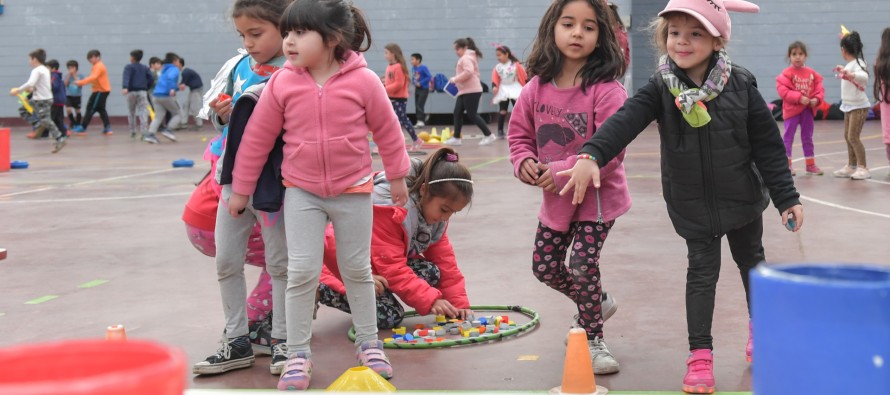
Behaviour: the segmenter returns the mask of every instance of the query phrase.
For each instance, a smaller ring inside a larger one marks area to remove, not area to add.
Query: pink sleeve
[[[472,77],[473,72],[472,69],[471,60],[466,56],[460,58],[457,64],[457,70],[456,74],[454,78],[455,82],[462,82]]]
[[[537,148],[536,134],[534,122],[534,113],[532,100],[536,96],[538,86],[536,82],[530,82],[521,92],[519,98],[515,104],[513,110],[510,120],[509,129],[508,142],[510,150],[510,159],[514,169],[514,176],[519,178],[522,163],[527,159],[531,158],[537,161]]]
[[[784,73],[783,73],[776,77],[777,87],[777,91],[780,97],[783,101],[783,107],[785,101],[792,103],[798,103],[802,95],[799,91],[795,90],[791,81]]]
[[[367,121],[375,142],[378,146],[379,153],[382,160],[387,179],[393,180],[405,177],[409,170],[409,159],[400,125],[384,87],[373,80],[377,78],[372,71],[367,70],[368,81],[363,85],[368,87],[365,106]]]
[[[265,88],[248,122],[238,150],[233,173],[232,187],[234,192],[244,195],[250,195],[254,193],[259,175],[280,132],[284,121],[285,108],[276,96],[277,78],[283,73],[276,73],[271,78]]]

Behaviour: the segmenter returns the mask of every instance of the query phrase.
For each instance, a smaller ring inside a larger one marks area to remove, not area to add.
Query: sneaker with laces
[[[847,178],[851,177],[855,170],[854,168],[848,165],[845,165],[844,167],[834,172],[833,173],[834,177],[841,178]]]
[[[461,146],[462,144],[461,139],[459,138],[452,137],[442,143],[445,145],[456,146]]]
[[[749,335],[746,347],[746,361],[750,363],[751,361],[752,363],[753,347],[753,328],[751,322],[749,322]]]
[[[856,170],[850,177],[851,179],[856,180],[863,180],[871,178],[870,171],[866,168],[861,166],[856,169]]]
[[[416,128],[421,128],[426,126],[424,122],[423,121],[419,121],[413,126]]]
[[[823,175],[824,173],[817,165],[813,164],[811,165],[806,165],[806,173],[812,175]]]
[[[279,342],[271,345],[272,355],[270,366],[270,373],[274,375],[280,375],[284,368],[287,361],[287,354],[288,348],[286,342]]]
[[[359,361],[360,366],[365,366],[370,368],[384,378],[388,380],[393,377],[393,369],[383,349],[383,342],[379,340],[363,342],[357,349],[357,354],[356,356]]]
[[[62,136],[58,138],[54,144],[53,148],[52,153],[56,153],[60,151],[66,144],[68,137],[66,136]]]
[[[711,350],[707,349],[696,349],[691,352],[686,362],[687,366],[687,372],[683,381],[683,391],[692,394],[711,394],[715,392],[715,381],[713,371],[713,354]]]
[[[479,145],[488,145],[492,143],[496,140],[496,136],[492,134],[489,135],[484,137],[480,140]]]
[[[174,142],[178,141],[175,135],[172,131],[168,130],[162,130],[161,132],[160,130],[160,134],[166,138]]]
[[[262,320],[253,322],[248,324],[248,335],[254,354],[259,355],[273,355],[271,348],[272,342],[272,338],[271,334],[272,330],[272,315],[270,314]]]
[[[206,374],[218,374],[237,369],[250,367],[254,364],[255,358],[252,352],[247,336],[242,336],[222,343],[216,354],[209,356],[206,360],[196,363],[193,367],[193,373],[201,375]]]
[[[286,361],[278,383],[277,388],[282,391],[289,390],[305,390],[309,387],[312,373],[312,363],[307,353],[303,352],[298,352],[289,357]]]
[[[619,372],[620,368],[619,364],[609,350],[604,340],[598,337],[594,337],[593,339],[588,341],[588,345],[591,357],[591,360],[595,374],[613,374]]]
[[[160,142],[159,141],[156,136],[152,134],[153,135],[146,135],[142,137],[142,140],[145,142],[152,144],[157,144]]]

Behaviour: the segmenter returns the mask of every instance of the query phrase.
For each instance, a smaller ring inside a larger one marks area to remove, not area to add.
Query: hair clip
[[[444,155],[444,159],[448,162],[458,162],[459,159],[457,154],[455,153],[448,153]]]
[[[841,33],[839,34],[839,38],[842,39],[846,36],[850,34],[850,31],[843,25],[841,25]]]

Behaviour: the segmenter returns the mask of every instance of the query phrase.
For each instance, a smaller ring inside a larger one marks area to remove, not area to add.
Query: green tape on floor
[[[85,288],[83,289],[95,287],[106,283],[108,282],[108,280],[104,280],[98,279],[100,280],[95,280],[84,283],[77,286],[80,288]]]
[[[506,157],[501,157],[468,167],[469,170],[473,170],[487,166],[507,159],[510,158],[505,156]]]
[[[27,304],[34,305],[39,304],[55,299],[59,297],[58,295],[48,295],[28,301],[24,303]]]

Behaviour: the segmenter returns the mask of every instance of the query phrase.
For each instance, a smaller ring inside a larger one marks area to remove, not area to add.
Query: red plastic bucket
[[[110,342],[102,340],[76,340],[20,346],[0,349],[0,394],[33,395],[61,394],[82,395],[182,395],[185,388],[186,358],[182,352],[153,342],[134,340],[119,342]]]

